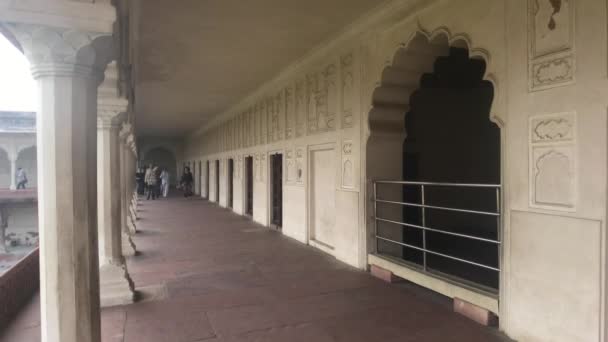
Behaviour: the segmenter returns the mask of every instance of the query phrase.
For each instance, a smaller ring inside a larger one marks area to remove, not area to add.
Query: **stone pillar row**
[[[30,24],[6,23],[5,27],[15,35],[31,65],[33,77],[37,83],[39,106],[37,112],[37,138],[39,177],[38,192],[40,235],[40,260],[41,336],[43,342],[100,342],[100,292],[97,217],[97,105],[97,91],[107,65],[113,56],[112,37],[106,34]],[[115,241],[114,236],[110,236],[109,241]]]
[[[123,251],[123,231],[120,218],[123,214],[121,202],[120,169],[120,151],[119,130],[126,116],[128,101],[120,96],[118,89],[118,73],[116,62],[111,62],[105,72],[105,78],[98,90],[98,134],[97,147],[98,185],[98,223],[100,266],[100,295],[102,307],[128,304],[134,302],[134,285],[128,273]],[[126,246],[131,246],[128,240]],[[130,236],[124,238],[129,240]]]
[[[109,64],[116,56],[113,38],[110,34],[32,24],[1,23],[3,31],[14,35],[30,63],[33,76],[38,85],[37,134],[39,177],[38,192],[40,235],[40,264],[41,334],[42,342],[97,342],[101,340],[100,305],[126,304],[133,301],[133,284],[128,274],[124,255],[135,255],[135,247],[130,237],[135,233],[133,197],[134,185],[134,139],[132,127],[125,119],[128,102],[118,94],[116,64]]]

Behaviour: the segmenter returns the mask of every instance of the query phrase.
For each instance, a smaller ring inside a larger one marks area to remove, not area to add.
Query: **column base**
[[[129,232],[130,235],[134,235],[137,233],[137,229],[135,224],[130,214],[127,217],[127,225]]]
[[[137,253],[136,246],[132,240],[130,235],[124,232],[122,232],[122,252],[123,256],[127,257],[130,256],[135,256]]]
[[[100,302],[102,307],[106,307],[130,304],[134,302],[135,296],[134,285],[127,271],[126,266],[122,265],[105,264],[100,267]]]

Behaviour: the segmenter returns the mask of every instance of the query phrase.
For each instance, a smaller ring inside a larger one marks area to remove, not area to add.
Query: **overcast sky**
[[[31,75],[28,62],[23,54],[16,48],[0,33],[0,110],[11,111],[36,111],[36,87]]]

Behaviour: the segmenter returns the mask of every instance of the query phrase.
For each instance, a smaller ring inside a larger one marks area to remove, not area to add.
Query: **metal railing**
[[[501,185],[489,184],[472,184],[404,181],[373,181],[374,234],[376,246],[376,253],[380,254],[379,249],[379,242],[382,241],[422,252],[422,272],[429,272],[427,255],[432,255],[492,271],[500,272],[501,236]],[[427,245],[427,232],[431,232],[496,245],[498,265],[490,265],[429,249]],[[445,229],[427,226],[427,210],[433,210],[491,217],[496,217],[496,239],[450,231]],[[472,210],[446,206],[428,205],[426,190],[432,187],[440,188],[481,189],[486,189],[495,193],[495,205],[496,211]],[[422,247],[378,235],[378,222],[387,223],[403,227],[417,229],[422,232]],[[399,185],[402,191],[404,186],[419,187],[420,203],[414,203],[382,199],[378,197],[378,185]],[[378,205],[392,205],[406,207],[417,208],[421,210],[420,224],[416,224],[398,221],[378,216]]]

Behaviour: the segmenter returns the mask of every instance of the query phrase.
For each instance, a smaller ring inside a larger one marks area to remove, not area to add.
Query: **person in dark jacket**
[[[184,190],[184,197],[188,197],[193,195],[192,190],[193,176],[191,172],[189,167],[184,167],[184,172],[182,176],[180,181],[181,185]]]

